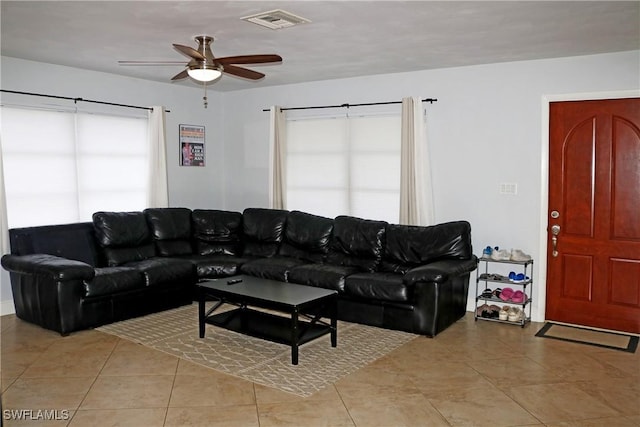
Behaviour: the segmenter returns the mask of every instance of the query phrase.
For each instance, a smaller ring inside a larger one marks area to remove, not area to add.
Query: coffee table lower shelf
[[[233,331],[274,342],[290,345],[292,344],[292,319],[285,317],[247,308],[238,308],[233,310],[228,311],[209,316],[205,319],[205,323],[224,328]],[[298,328],[297,345],[301,345],[313,340],[321,336],[331,333],[331,329],[330,325],[326,325],[298,320]]]

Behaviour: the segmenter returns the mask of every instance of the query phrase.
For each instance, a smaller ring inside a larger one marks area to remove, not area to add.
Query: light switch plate
[[[510,195],[516,195],[517,193],[517,183],[500,183],[499,193],[501,194]]]

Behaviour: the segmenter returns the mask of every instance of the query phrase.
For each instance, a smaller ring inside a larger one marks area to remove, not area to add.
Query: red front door
[[[640,98],[611,100],[558,102],[550,104],[549,193],[546,318],[557,321],[636,333],[640,333]]]

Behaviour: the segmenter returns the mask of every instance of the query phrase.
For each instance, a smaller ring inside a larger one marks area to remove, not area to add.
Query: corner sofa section
[[[426,227],[397,225],[347,216],[331,219],[298,211],[252,208],[239,212],[177,208],[159,208],[136,212],[96,212],[92,223],[10,229],[11,254],[2,257],[2,266],[10,272],[17,317],[64,334],[191,303],[194,296],[195,284],[200,280],[243,274],[336,290],[339,296],[338,319],[405,331],[434,337],[465,314],[470,272],[477,267],[477,259],[472,253],[470,224],[464,220]]]

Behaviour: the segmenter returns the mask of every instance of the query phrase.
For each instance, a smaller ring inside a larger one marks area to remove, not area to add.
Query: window
[[[287,209],[296,209],[328,217],[347,215],[385,220],[397,224],[399,216],[401,124],[400,115],[289,120],[287,124]]]
[[[94,114],[2,107],[2,143],[9,228],[50,224],[90,221],[92,213],[99,210],[142,210],[146,204],[149,153],[147,135],[148,120],[144,118],[105,116]]]

